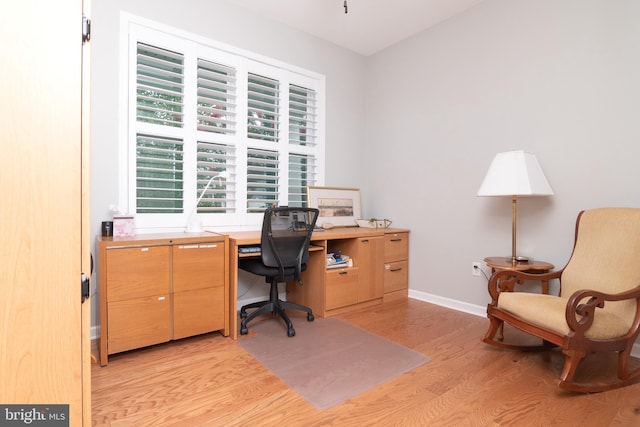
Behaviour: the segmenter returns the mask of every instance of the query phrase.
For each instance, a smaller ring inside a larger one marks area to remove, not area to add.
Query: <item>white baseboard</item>
[[[479,306],[431,294],[419,291],[412,290],[410,289],[408,293],[410,298],[416,299],[422,301],[449,308],[470,314],[482,317],[486,317],[486,306]]]
[[[419,291],[416,291],[409,289],[409,297],[415,299],[452,309],[481,317],[486,317],[486,306],[479,306],[439,296]],[[640,358],[640,343],[636,341],[631,354],[633,357]]]
[[[92,340],[94,340],[99,339],[100,335],[100,326],[98,325],[96,326],[92,326],[90,330],[91,341]]]

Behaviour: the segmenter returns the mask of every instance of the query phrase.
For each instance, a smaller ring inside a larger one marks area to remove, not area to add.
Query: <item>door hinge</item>
[[[87,17],[83,15],[82,20],[82,40],[83,44],[84,44],[90,41],[91,35],[91,20],[87,18]]]
[[[83,302],[90,297],[90,278],[88,277],[83,273],[81,273],[81,303],[85,303]]]

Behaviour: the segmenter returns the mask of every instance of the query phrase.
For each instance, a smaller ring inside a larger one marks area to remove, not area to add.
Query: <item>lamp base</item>
[[[201,221],[194,217],[194,218],[190,219],[187,225],[185,232],[190,233],[199,233],[204,231],[202,224],[202,221]]]

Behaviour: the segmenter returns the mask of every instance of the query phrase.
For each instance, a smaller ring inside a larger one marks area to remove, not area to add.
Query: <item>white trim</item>
[[[486,317],[486,306],[479,306],[460,301],[423,292],[409,289],[409,297],[415,299],[452,309],[481,317]]]

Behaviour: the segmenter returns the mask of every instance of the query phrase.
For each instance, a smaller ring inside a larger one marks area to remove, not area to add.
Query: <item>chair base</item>
[[[631,346],[617,351],[618,377],[607,382],[590,382],[584,383],[576,381],[575,375],[580,363],[587,355],[587,351],[566,349],[563,345],[563,341],[561,336],[554,337],[550,334],[541,333],[532,329],[537,329],[530,325],[530,329],[518,327],[522,323],[513,321],[506,322],[517,328],[542,339],[542,345],[524,345],[510,344],[503,342],[503,337],[498,334],[505,322],[502,317],[513,319],[513,317],[489,306],[488,315],[490,322],[488,330],[482,340],[486,344],[505,349],[521,351],[547,351],[557,347],[561,349],[565,359],[562,371],[557,384],[558,388],[573,392],[586,393],[595,393],[607,391],[623,387],[640,382],[640,368],[630,369],[630,360]]]
[[[311,309],[305,306],[286,301],[283,301],[278,298],[277,282],[271,282],[270,297],[269,301],[264,301],[248,304],[242,307],[240,311],[241,320],[240,334],[244,335],[248,333],[247,323],[259,316],[263,314],[269,313],[280,316],[284,321],[287,327],[287,335],[291,337],[295,336],[295,330],[292,322],[285,312],[285,309],[294,309],[306,312],[308,321],[314,321],[314,316]],[[254,311],[247,313],[247,309],[255,309]]]

